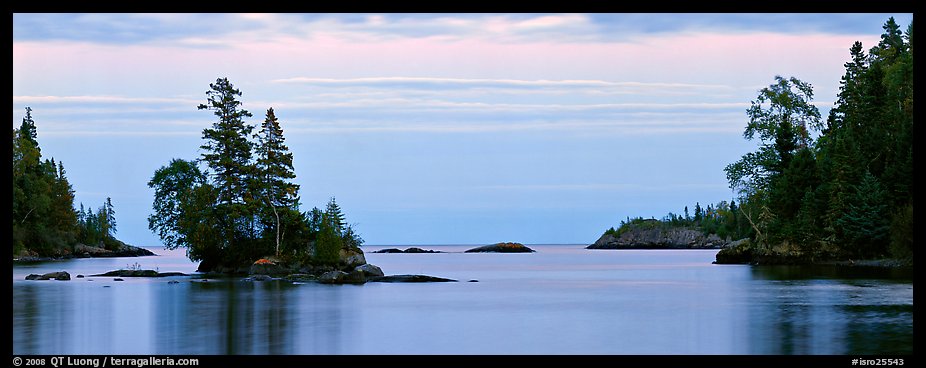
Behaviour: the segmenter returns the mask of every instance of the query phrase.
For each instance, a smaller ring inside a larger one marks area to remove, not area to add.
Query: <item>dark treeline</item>
[[[26,107],[26,113],[19,128],[14,128],[12,138],[13,170],[12,251],[14,255],[60,256],[72,253],[77,244],[104,247],[111,250],[117,249],[122,244],[115,239],[116,225],[114,205],[109,197],[95,212],[81,204],[79,210],[74,207],[74,191],[67,178],[63,163],[53,158],[42,160],[41,149],[37,140],[37,132],[31,108]]]
[[[904,33],[891,17],[884,25],[880,42],[866,53],[861,42],[855,42],[849,50],[852,60],[846,63],[837,100],[825,121],[811,103],[813,96],[811,86],[797,79],[776,77],[776,83],[762,90],[748,111],[749,122],[744,133],[746,139],[760,138],[760,148],[725,168],[731,187],[737,190],[743,204],[740,209],[754,231],[752,247],[757,254],[796,256],[812,259],[889,257],[912,260],[913,250],[913,27],[912,22]],[[812,139],[810,132],[819,132],[818,139]]]
[[[737,200],[710,206],[704,211],[697,205],[693,216],[669,214],[657,224],[650,220],[648,226],[695,226],[705,232],[733,238],[749,238],[739,249],[723,250],[717,259],[727,254],[750,254],[760,257],[808,261],[829,259],[894,258],[913,261],[913,23],[904,32],[891,17],[884,25],[880,42],[866,52],[861,42],[855,42],[848,51],[852,59],[846,63],[837,100],[825,120],[813,103],[812,85],[795,78],[775,77],[775,83],[762,89],[747,111],[748,121],[743,135],[746,140],[758,140],[758,149],[724,168],[730,185],[738,195]],[[629,219],[622,224],[644,222],[643,218]],[[621,228],[607,230],[618,235]]]
[[[715,204],[708,204],[707,208],[702,208],[699,202],[695,204],[692,211],[686,205],[681,214],[670,212],[656,222],[654,218],[646,219],[639,217],[622,220],[618,228],[611,227],[604,233],[618,237],[625,232],[637,228],[648,228],[652,227],[673,228],[681,227],[698,229],[705,234],[715,234],[724,239],[738,239],[747,238],[753,236],[753,230],[749,225],[743,214],[739,209],[735,200],[728,201],[722,201]]]
[[[358,249],[363,241],[349,224],[333,196],[323,211],[317,208],[304,212],[300,211],[299,185],[294,183],[293,157],[285,143],[283,132],[273,108],[269,108],[258,130],[244,120],[253,114],[241,108],[239,98],[242,94],[225,78],[218,78],[206,93],[207,103],[199,105],[199,110],[212,110],[217,120],[202,132],[202,155],[196,160],[173,159],[168,165],[157,170],[148,185],[155,190],[153,213],[149,218],[149,228],[159,236],[168,248],[185,247],[190,260],[201,261],[199,270],[210,271],[222,266],[239,267],[271,254],[291,261],[320,264],[335,264],[342,249]]]

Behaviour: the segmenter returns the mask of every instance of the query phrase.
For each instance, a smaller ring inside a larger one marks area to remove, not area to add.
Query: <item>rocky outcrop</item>
[[[62,281],[66,281],[71,279],[70,274],[64,271],[60,271],[58,272],[54,272],[48,273],[41,275],[35,274],[31,274],[25,277],[25,280],[53,280],[51,279]]]
[[[371,253],[444,253],[440,251],[430,250],[415,247],[411,247],[404,250],[402,250],[395,248],[389,248],[375,251]]]
[[[352,269],[356,267],[367,263],[364,255],[362,250],[358,249],[346,249],[342,248],[339,253],[339,264],[344,268],[348,269]]]
[[[249,273],[251,275],[264,275],[271,276],[284,275],[289,273],[287,269],[286,269],[276,262],[265,258],[263,258],[256,261],[250,266]]]
[[[467,253],[493,252],[500,253],[526,253],[535,252],[534,250],[519,243],[507,242],[503,242],[479,247],[470,249],[465,251]]]
[[[185,276],[189,276],[190,275],[179,272],[163,272],[163,273],[153,270],[129,269],[124,269],[122,270],[118,270],[110,271],[102,274],[90,275],[93,277],[160,277]]]
[[[151,256],[157,255],[146,249],[129,245],[115,239],[117,246],[112,250],[101,247],[88,246],[83,244],[77,244],[74,248],[73,257],[79,258],[98,257],[128,257]]]
[[[385,282],[390,283],[409,282],[413,283],[428,282],[457,282],[457,280],[450,279],[432,276],[422,275],[392,275],[388,276],[373,278],[367,281],[372,282]]]
[[[128,257],[151,256],[157,255],[146,249],[129,245],[117,240],[113,240],[116,245],[115,249],[110,250],[100,246],[90,246],[82,244],[77,244],[72,248],[61,248],[49,254],[40,255],[34,251],[26,250],[20,254],[13,257],[13,261],[17,263],[22,263],[41,262],[64,259],[81,258],[114,257]]]
[[[361,272],[353,271],[349,273],[342,271],[332,271],[322,274],[318,279],[318,283],[329,284],[362,284],[366,281]]]
[[[376,277],[380,277],[384,276],[384,274],[380,267],[372,264],[363,264],[365,265],[358,266],[352,271],[358,272],[366,279]]]
[[[730,239],[722,239],[715,234],[704,235],[701,231],[695,229],[678,227],[674,228],[658,227],[651,228],[634,228],[622,232],[620,236],[608,233],[604,234],[593,244],[588,246],[587,249],[717,249],[726,247],[731,243]]]

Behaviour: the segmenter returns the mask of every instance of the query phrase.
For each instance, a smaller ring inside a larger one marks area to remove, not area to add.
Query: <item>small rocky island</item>
[[[440,251],[430,250],[415,247],[411,247],[403,250],[396,248],[389,248],[383,249],[376,251],[370,253],[444,253]]]
[[[465,253],[483,253],[487,252],[502,253],[531,253],[536,251],[520,243],[510,242],[503,242],[494,244],[482,246],[466,250]]]

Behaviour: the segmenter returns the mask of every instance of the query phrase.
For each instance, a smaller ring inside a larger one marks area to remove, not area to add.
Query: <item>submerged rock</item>
[[[256,281],[254,282],[270,281],[274,279],[271,276],[263,274],[257,274],[259,275],[254,275],[250,277],[243,279],[243,281]]]
[[[284,280],[292,282],[297,282],[316,281],[317,277],[309,274],[299,273],[295,274],[293,274],[285,276]]]
[[[527,247],[520,243],[508,242],[503,242],[479,247],[470,249],[465,251],[467,253],[486,252],[509,253],[526,253],[535,252],[532,248]]]

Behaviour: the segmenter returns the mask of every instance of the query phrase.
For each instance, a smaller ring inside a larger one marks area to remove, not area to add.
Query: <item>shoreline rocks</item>
[[[520,243],[508,242],[502,242],[504,243],[499,243],[477,247],[465,251],[465,253],[481,253],[485,252],[506,253],[531,253],[536,251]]]
[[[40,256],[32,252],[27,252],[27,254],[19,257],[13,257],[13,263],[28,263],[52,261],[65,259],[82,258],[96,258],[129,257],[156,256],[156,254],[144,248],[129,245],[117,240],[116,241],[119,246],[116,250],[111,250],[100,247],[81,244],[76,244],[72,250],[68,249],[59,250],[57,254],[46,256]]]

